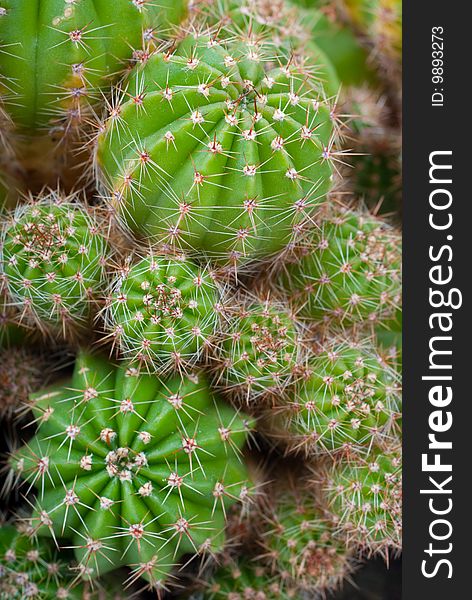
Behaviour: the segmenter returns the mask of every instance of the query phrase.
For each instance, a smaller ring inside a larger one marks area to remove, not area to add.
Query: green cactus
[[[273,407],[264,409],[259,429],[270,439],[286,447],[290,451],[310,454],[341,452],[366,452],[374,442],[390,438],[398,428],[401,408],[401,397],[400,378],[398,372],[383,361],[369,341],[360,344],[347,340],[335,338],[327,341],[317,354],[313,355],[307,363],[304,376],[299,379],[288,399],[279,399]]]
[[[272,505],[266,517],[262,558],[271,564],[271,572],[277,575],[280,580],[290,581],[292,587],[309,592],[312,597],[325,597],[327,593],[332,592],[353,569],[353,557],[346,549],[342,540],[336,539],[334,528],[317,505],[316,497],[299,486],[291,488],[290,486],[272,497]]]
[[[244,600],[248,599],[261,600],[296,600],[298,591],[285,581],[271,575],[269,569],[249,558],[242,558],[236,563],[229,562],[218,569],[204,585],[205,591],[195,596],[196,600]]]
[[[248,298],[224,309],[225,326],[221,334],[220,352],[216,359],[216,368],[218,372],[217,384],[224,390],[252,403],[255,398],[268,397],[282,393],[291,382],[302,359],[301,355],[300,336],[297,325],[286,306],[270,299],[262,300]]]
[[[165,246],[205,251],[220,260],[237,262],[245,258],[266,256],[280,250],[296,235],[313,208],[319,204],[330,186],[332,166],[335,156],[332,118],[322,90],[307,68],[295,66],[277,54],[277,49],[267,41],[252,37],[248,39],[208,37],[195,35],[185,38],[172,53],[156,53],[130,74],[126,94],[119,95],[98,140],[97,161],[117,214],[132,230]]]
[[[165,368],[170,365],[177,369],[196,361],[205,349],[210,347],[218,325],[218,313],[219,291],[209,268],[200,268],[182,255],[171,257],[150,254],[131,266],[124,269],[114,285],[106,316],[108,327],[125,355],[146,364],[151,369]]]
[[[401,550],[402,502],[401,446],[395,445],[385,449],[376,447],[368,458],[350,457],[344,463],[336,464],[327,472],[325,486],[330,511],[337,524],[338,530],[344,534],[348,543],[367,555],[380,554],[387,556],[387,550],[399,552]]]
[[[385,222],[365,212],[357,212],[330,206],[319,230],[314,232],[289,258],[285,266],[285,272],[282,283],[302,318],[347,327],[357,323],[369,322],[374,323],[392,314],[401,303],[401,235]]]
[[[64,164],[55,165],[50,156],[45,161],[45,155],[51,154],[56,160],[63,159],[64,148],[61,144],[84,126],[90,115],[90,107],[102,100],[101,94],[108,89],[112,80],[125,66],[125,62],[133,57],[133,51],[150,51],[155,45],[155,38],[165,36],[172,24],[178,23],[184,15],[186,2],[182,0],[161,0],[157,3],[147,0],[116,0],[111,3],[105,0],[0,0],[0,50],[1,54],[0,91],[4,108],[13,125],[13,132],[18,139],[17,152],[27,169],[38,169],[44,181],[54,164],[53,176],[59,175]]]
[[[131,581],[143,576],[154,589],[161,589],[173,562],[186,553],[213,552],[220,549],[224,541],[225,509],[247,495],[247,471],[238,454],[247,437],[250,424],[244,417],[214,398],[206,385],[197,375],[175,376],[164,381],[143,373],[128,362],[117,368],[105,360],[81,352],[77,359],[72,380],[38,394],[33,398],[32,409],[39,426],[36,436],[13,456],[12,469],[39,491],[33,519],[38,534],[71,538],[78,563],[90,569],[93,577],[124,564],[134,567]]]
[[[78,203],[74,197],[63,198],[58,194],[52,193],[33,201],[19,206],[5,224],[1,233],[0,262],[6,284],[7,293],[19,308],[25,321],[36,325],[41,329],[68,334],[87,323],[91,310],[91,305],[103,285],[104,269],[109,252],[105,230],[90,210]]]

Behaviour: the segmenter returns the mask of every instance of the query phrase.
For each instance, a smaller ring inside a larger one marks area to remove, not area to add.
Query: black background
[[[404,519],[403,600],[451,600],[472,598],[472,424],[471,411],[472,397],[471,304],[469,298],[472,252],[472,199],[471,120],[470,105],[472,42],[471,3],[467,1],[405,0],[403,4],[404,54],[403,58],[404,158],[404,422]],[[453,172],[454,220],[452,231],[454,255],[454,286],[462,289],[464,297],[463,309],[454,312],[453,376],[454,380],[453,423],[453,492],[454,508],[450,519],[454,528],[452,538],[454,549],[451,555],[454,568],[453,580],[446,579],[444,566],[434,579],[426,579],[420,573],[423,551],[429,543],[428,524],[434,518],[427,511],[427,498],[420,496],[419,491],[427,481],[427,475],[421,473],[421,454],[427,447],[428,383],[420,381],[428,365],[428,340],[432,333],[428,327],[428,248],[430,244],[440,245],[445,235],[430,229],[428,225],[428,196],[433,187],[428,183],[429,153],[435,150],[453,150]],[[430,98],[434,86],[431,81],[431,29],[435,26],[443,26],[445,43],[445,108],[432,108]]]

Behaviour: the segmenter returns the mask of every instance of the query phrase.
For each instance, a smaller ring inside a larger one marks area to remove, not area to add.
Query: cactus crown
[[[285,246],[299,231],[314,207],[320,203],[330,185],[334,138],[330,109],[320,84],[308,68],[292,64],[289,57],[280,56],[273,44],[257,36],[234,33],[231,37],[196,33],[185,37],[171,52],[155,53],[130,74],[126,91],[118,94],[98,141],[97,160],[118,215],[133,230],[159,243],[179,248],[204,250],[219,260],[236,262],[245,257],[266,256]]]
[[[142,575],[156,588],[161,586],[175,559],[186,553],[212,552],[220,548],[224,538],[225,509],[241,498],[245,499],[247,490],[247,472],[238,454],[247,437],[250,425],[242,416],[213,398],[207,386],[195,374],[187,377],[175,376],[164,381],[146,374],[128,363],[116,368],[105,360],[82,353],[77,359],[72,382],[35,395],[32,406],[39,428],[35,438],[13,456],[13,469],[39,491],[33,522],[39,534],[72,538],[78,563],[89,570],[92,576],[121,565],[133,565],[135,579]]]
[[[63,199],[54,192],[45,197],[18,207],[3,227],[0,249],[0,263],[3,268],[7,292],[22,311],[26,320],[38,324],[40,328],[48,327],[65,331],[86,321],[90,313],[90,304],[103,283],[104,269],[109,250],[105,235],[99,223],[87,209],[69,199]]]
[[[107,312],[108,325],[126,355],[153,368],[165,367],[169,364],[179,368],[197,360],[204,349],[210,345],[217,329],[218,319],[217,307],[219,299],[219,291],[209,268],[200,268],[182,255],[173,257],[155,256],[151,254],[124,270],[114,285]]]

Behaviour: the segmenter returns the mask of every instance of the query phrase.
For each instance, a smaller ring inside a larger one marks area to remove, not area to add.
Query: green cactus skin
[[[376,448],[367,459],[351,458],[343,464],[336,464],[327,474],[325,489],[329,502],[329,508],[337,524],[339,531],[344,534],[348,543],[367,555],[380,554],[387,556],[387,550],[399,552],[401,550],[402,502],[401,449],[399,445],[386,449]]]
[[[212,343],[219,322],[217,308],[219,301],[219,291],[209,268],[201,268],[181,254],[174,257],[156,256],[151,254],[124,270],[114,285],[106,316],[108,326],[125,356],[146,364],[151,369],[161,369],[170,365],[177,369],[195,362]]]
[[[320,453],[347,452],[364,452],[370,448],[373,442],[389,439],[398,428],[401,406],[400,378],[398,372],[383,361],[369,341],[360,344],[335,338],[327,341],[320,351],[309,359],[304,377],[298,380],[288,402],[278,402],[273,408],[265,410],[259,429],[272,440],[286,447],[288,451],[302,452],[312,455]]]
[[[90,210],[73,201],[73,197],[64,199],[54,192],[35,201],[19,206],[4,226],[1,233],[0,260],[8,294],[20,309],[25,320],[38,325],[40,329],[46,329],[67,335],[86,323],[90,315],[92,302],[97,296],[104,282],[104,270],[109,250],[104,230]]]
[[[401,235],[385,222],[364,212],[357,212],[330,207],[319,231],[315,232],[289,259],[285,267],[286,272],[283,278],[283,285],[292,298],[301,318],[348,327],[356,323],[369,322],[374,323],[392,314],[401,303]]]
[[[85,590],[89,588],[88,584],[79,581],[76,573],[70,570],[64,562],[60,560],[52,543],[29,536],[23,529],[23,525],[19,526],[20,531],[14,525],[2,525],[0,533],[0,599],[5,600],[22,600],[29,598],[36,600],[85,600]]]
[[[157,377],[143,374],[128,362],[117,368],[103,359],[81,353],[77,359],[72,381],[35,395],[31,405],[39,426],[36,436],[12,458],[13,470],[22,475],[29,486],[38,488],[38,498],[33,518],[38,534],[72,538],[77,561],[95,576],[122,565],[133,566],[133,580],[143,576],[154,589],[161,590],[172,564],[183,555],[219,551],[224,541],[225,509],[247,494],[247,471],[238,454],[247,437],[251,424],[231,408],[213,398],[206,384],[193,375],[160,381]]]
[[[15,306],[13,306],[2,291],[1,272],[0,273],[0,350],[22,344],[26,337],[28,330],[19,323],[20,315]]]
[[[264,539],[264,551],[263,558],[271,563],[271,571],[284,581],[290,581],[292,586],[310,592],[310,597],[326,597],[327,593],[332,592],[353,569],[353,557],[346,549],[342,540],[336,539],[333,526],[327,519],[322,510],[318,508],[315,496],[305,490],[289,488],[275,495],[271,509],[266,516]]]
[[[224,316],[226,321],[224,330],[221,334],[221,351],[217,359],[218,385],[224,390],[250,403],[256,399],[280,394],[291,382],[301,361],[300,335],[296,323],[285,305],[269,300],[260,300],[248,298],[234,307],[225,307]]]
[[[269,569],[261,565],[256,561],[242,558],[235,564],[228,563],[217,570],[205,585],[206,591],[194,597],[199,600],[244,600],[248,599],[261,600],[291,600],[297,598],[297,589],[271,575]]]
[[[214,37],[186,37],[173,53],[156,53],[130,74],[126,95],[119,96],[98,140],[97,161],[118,214],[132,230],[166,246],[203,251],[220,260],[237,262],[243,259],[266,256],[281,249],[295,236],[313,208],[319,204],[330,186],[334,150],[333,125],[330,111],[319,85],[306,69],[291,65],[289,60],[275,66],[279,57],[275,48],[267,41],[255,39],[221,39]]]
[[[172,24],[178,23],[185,14],[185,0],[161,0],[157,3],[149,0],[38,0],[0,0],[0,46],[1,50],[0,89],[4,107],[13,124],[16,135],[28,142],[19,145],[17,152],[27,168],[33,166],[46,174],[51,167],[51,160],[45,161],[45,154],[49,153],[60,159],[64,149],[57,153],[57,144],[70,137],[74,131],[83,127],[90,116],[90,107],[102,100],[101,94],[109,88],[113,78],[133,55],[133,50],[152,49],[155,45],[155,38],[165,36]]]
[[[0,419],[5,418],[10,419],[22,409],[27,404],[30,394],[38,390],[43,383],[47,375],[46,368],[46,362],[43,356],[37,352],[33,352],[26,348],[16,348],[0,349]]]

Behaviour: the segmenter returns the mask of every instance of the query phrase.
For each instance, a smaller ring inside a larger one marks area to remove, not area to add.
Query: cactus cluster
[[[191,598],[195,600],[324,600],[335,595],[373,555],[390,563],[401,552],[401,400],[402,328],[400,202],[398,1],[384,0],[0,0],[0,424],[7,434],[0,449],[0,599],[98,600]]]

